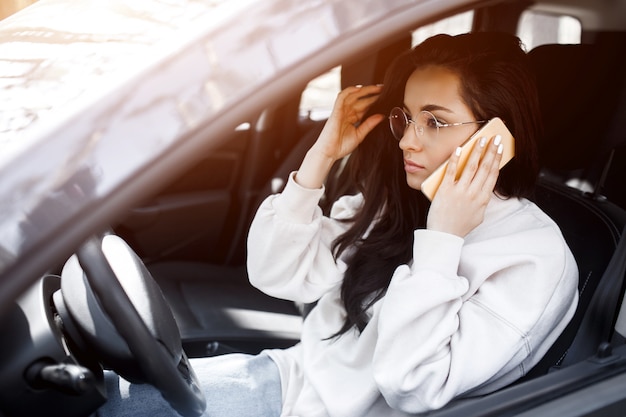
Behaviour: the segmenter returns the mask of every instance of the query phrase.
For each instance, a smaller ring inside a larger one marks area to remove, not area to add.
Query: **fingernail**
[[[357,88],[361,88],[364,86],[360,84],[358,84],[354,86]]]
[[[503,152],[503,144],[499,144],[497,151],[498,154],[502,154]]]
[[[479,146],[482,148],[485,146],[487,139],[486,137],[482,137],[479,142]]]
[[[494,145],[496,146],[500,145],[502,139],[501,134],[500,136],[499,134],[495,136],[494,141]]]
[[[455,151],[455,155],[458,156],[460,156],[462,151],[462,148],[461,147],[457,147]]]

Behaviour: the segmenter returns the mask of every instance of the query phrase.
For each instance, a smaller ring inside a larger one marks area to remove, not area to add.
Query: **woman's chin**
[[[408,174],[407,173],[407,178],[406,178],[408,186],[413,189],[418,191],[421,190],[421,186],[424,180],[426,179],[421,176],[419,176]]]

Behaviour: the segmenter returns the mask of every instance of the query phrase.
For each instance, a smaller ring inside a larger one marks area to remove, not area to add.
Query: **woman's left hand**
[[[502,145],[497,135],[493,140],[481,139],[473,148],[469,158],[458,180],[456,180],[460,148],[451,156],[442,182],[432,202],[427,219],[427,229],[440,231],[464,237],[483,221],[485,210],[495,187],[499,173],[499,165],[502,155]]]

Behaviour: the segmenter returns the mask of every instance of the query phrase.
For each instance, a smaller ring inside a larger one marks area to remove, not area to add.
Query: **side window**
[[[331,112],[336,97],[340,91],[341,87],[341,67],[338,66],[310,81],[302,94],[300,105],[300,117],[306,119],[317,121],[327,119]]]
[[[558,15],[539,12],[537,11],[528,10],[523,13],[518,26],[518,35],[528,51],[540,45],[557,43],[562,44],[578,44],[581,40],[581,26],[580,21],[570,16]]]
[[[300,106],[300,116],[302,119],[317,120],[323,120],[327,119],[331,112],[335,99],[341,88],[341,67],[336,67],[309,82],[302,95]],[[472,26],[473,11],[469,11],[421,27],[412,33],[412,44],[414,45],[435,34],[441,33],[458,34],[470,31]]]

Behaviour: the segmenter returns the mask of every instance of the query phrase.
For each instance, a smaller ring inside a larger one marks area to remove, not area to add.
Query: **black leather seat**
[[[542,360],[524,379],[528,379],[546,373],[551,369],[568,365],[592,356],[603,342],[609,342],[613,332],[613,326],[619,306],[624,280],[624,228],[626,224],[626,214],[623,209],[599,195],[598,189],[610,152],[609,140],[612,124],[625,116],[616,113],[620,100],[619,87],[624,81],[624,71],[612,65],[613,51],[604,43],[584,45],[543,45],[528,53],[536,71],[545,128],[545,134],[540,145],[540,155],[543,172],[537,188],[535,200],[559,225],[577,261],[579,269],[579,305],[574,318]]]
[[[554,176],[563,181],[574,180],[585,181],[592,191],[596,189],[611,150],[626,143],[626,134],[617,139],[611,136],[617,123],[624,127],[623,115],[615,111],[623,101],[624,75],[626,71],[626,38],[621,35],[603,34],[594,43],[575,45],[541,45],[528,53],[537,74],[537,82],[540,95],[540,102],[545,131],[544,137],[540,144],[540,161],[545,174]]]

